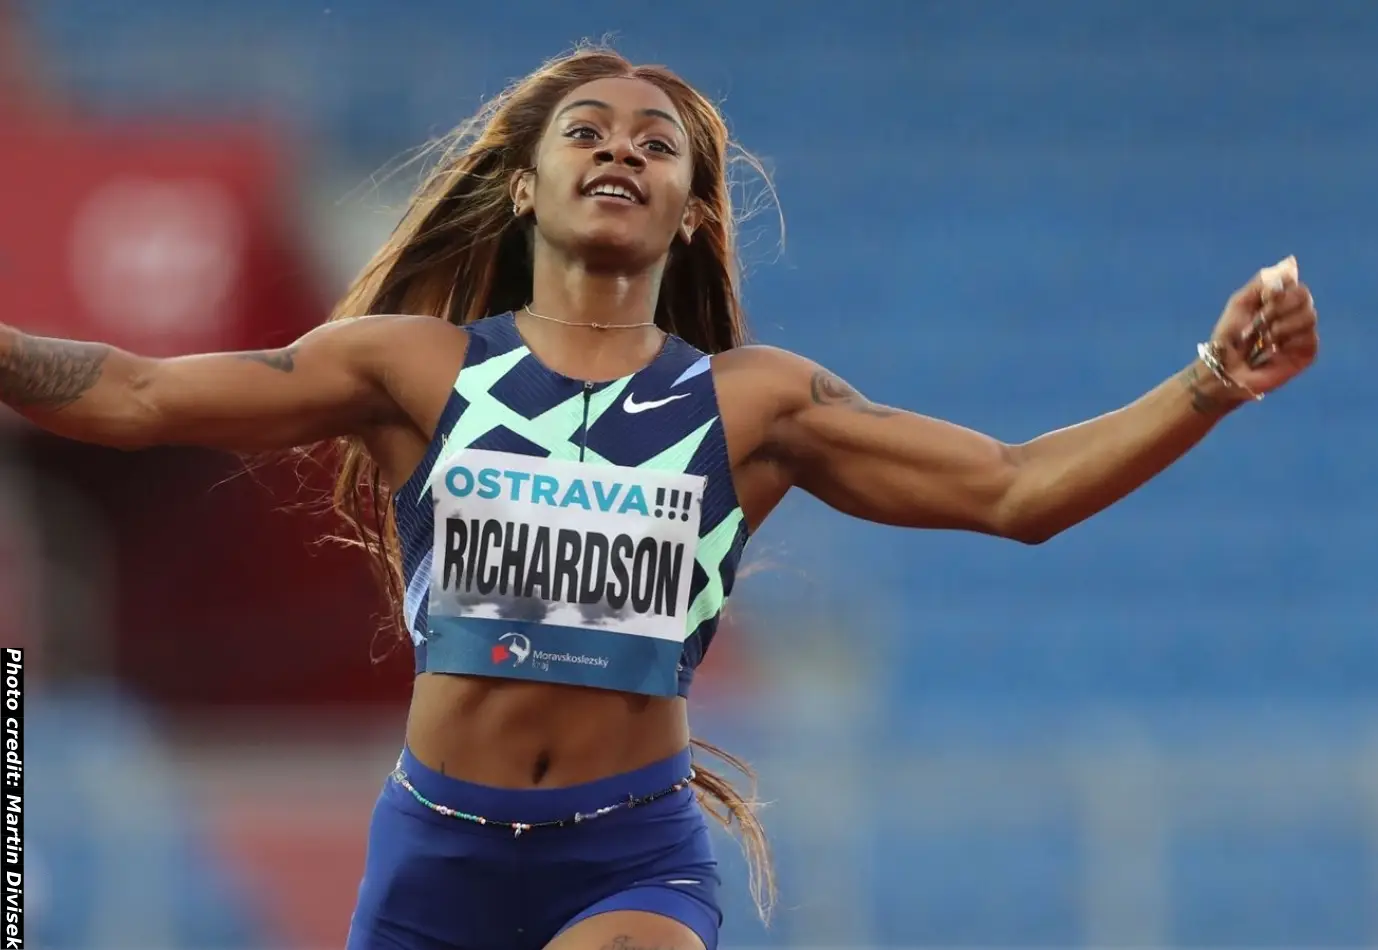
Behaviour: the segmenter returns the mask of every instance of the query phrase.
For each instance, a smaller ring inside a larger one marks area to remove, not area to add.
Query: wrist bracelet
[[[1246,394],[1254,401],[1260,401],[1264,398],[1264,394],[1255,392],[1249,387],[1233,379],[1225,369],[1221,356],[1222,348],[1218,342],[1210,341],[1197,344],[1197,355],[1200,360],[1225,387],[1240,390]]]

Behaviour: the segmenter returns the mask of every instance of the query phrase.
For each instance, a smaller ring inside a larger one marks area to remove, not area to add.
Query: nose
[[[619,137],[609,141],[595,153],[595,161],[600,164],[622,164],[635,169],[645,168],[646,161],[628,138],[624,137]]]

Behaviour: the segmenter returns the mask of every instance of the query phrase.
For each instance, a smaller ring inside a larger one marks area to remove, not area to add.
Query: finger
[[[1279,355],[1303,362],[1314,360],[1318,352],[1319,346],[1319,340],[1315,333],[1297,335],[1279,348]]]
[[[1251,326],[1257,330],[1246,339],[1245,358],[1248,367],[1258,368],[1268,363],[1290,339],[1314,330],[1314,313],[1305,310],[1274,321],[1269,319],[1265,309],[1255,320]]]
[[[1275,331],[1277,324],[1282,321],[1292,319],[1299,314],[1310,314],[1314,321],[1314,302],[1308,289],[1304,285],[1299,284],[1289,287],[1278,296],[1266,301],[1249,323],[1240,333],[1240,340],[1247,350],[1266,335]]]
[[[1247,345],[1261,336],[1268,330],[1273,316],[1270,305],[1266,305],[1257,312],[1253,318],[1240,333],[1241,342]]]
[[[1279,294],[1269,299],[1266,309],[1270,312],[1272,320],[1280,319],[1296,312],[1311,309],[1313,305],[1313,300],[1309,290],[1304,284],[1295,284],[1288,287]]]
[[[1261,309],[1265,302],[1265,285],[1262,277],[1257,275],[1230,297],[1229,308],[1237,312],[1252,313]]]
[[[1278,296],[1285,295],[1290,288],[1295,286],[1295,282],[1289,283],[1286,277],[1279,279],[1268,276],[1265,272],[1261,272],[1231,296],[1229,303],[1231,308],[1237,311],[1252,312],[1260,310]]]
[[[1252,350],[1246,359],[1246,364],[1252,369],[1260,369],[1280,356],[1302,361],[1309,361],[1315,358],[1319,345],[1319,339],[1314,327],[1309,329],[1289,333],[1284,336],[1269,339],[1267,343]]]
[[[1286,287],[1299,282],[1299,270],[1295,256],[1289,256],[1277,264],[1262,269],[1259,273],[1258,278],[1262,286],[1264,298],[1269,297],[1282,293]]]
[[[1316,336],[1316,320],[1314,312],[1305,312],[1279,321],[1271,326],[1270,332],[1272,340],[1280,347],[1295,339],[1305,336]]]
[[[1245,312],[1266,313],[1274,302],[1285,296],[1290,289],[1299,283],[1299,270],[1294,256],[1289,256],[1277,264],[1261,269],[1250,282],[1232,298],[1231,305]],[[1256,316],[1254,325],[1240,332],[1240,341],[1247,344],[1252,336],[1256,337],[1263,328],[1263,322]]]

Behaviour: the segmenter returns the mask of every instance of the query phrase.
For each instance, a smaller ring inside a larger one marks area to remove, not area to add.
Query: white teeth
[[[590,195],[603,195],[616,197],[632,201],[638,200],[634,193],[624,187],[614,184],[608,183],[604,183],[596,186],[587,193]]]

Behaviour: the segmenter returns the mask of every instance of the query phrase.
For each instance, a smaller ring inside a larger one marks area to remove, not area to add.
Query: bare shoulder
[[[797,412],[810,406],[845,405],[855,407],[866,402],[857,390],[840,377],[811,359],[777,347],[751,344],[713,356],[714,379],[721,395],[728,398],[749,394],[763,405],[773,408],[781,415]]]
[[[330,337],[328,347],[334,351],[334,358],[344,361],[384,393],[406,421],[408,428],[429,434],[437,422],[466,356],[469,332],[437,317],[422,315],[370,315],[336,320],[319,328],[300,341],[303,355],[311,338],[317,334]]]
[[[419,378],[436,381],[447,390],[463,363],[469,336],[464,329],[432,316],[404,315],[370,315],[335,320],[323,325],[302,338],[297,345],[304,355],[308,346],[314,349],[318,341],[322,352],[329,351],[332,358],[343,361],[382,383],[397,397],[407,381]]]
[[[389,485],[402,485],[421,459],[441,417],[466,356],[470,334],[465,329],[433,316],[400,314],[362,316],[336,321],[350,337],[349,348],[354,357],[367,362],[368,371],[401,414],[394,424],[374,427],[363,434],[370,455],[378,462]]]
[[[780,425],[807,407],[810,397],[811,377],[821,369],[813,361],[783,349],[762,345],[750,345],[715,354],[712,358],[713,381],[730,454],[738,470],[739,492],[757,524],[773,506],[787,486],[771,462],[771,446],[778,442]],[[751,501],[759,490],[765,492],[766,500]]]
[[[343,346],[363,348],[374,353],[433,346],[463,349],[467,343],[468,333],[461,328],[433,316],[395,314],[397,315],[371,315],[345,318],[332,321],[312,331],[305,339],[316,336],[331,336]]]
[[[758,397],[789,399],[792,394],[796,394],[801,383],[807,386],[811,373],[820,368],[810,360],[784,349],[765,345],[747,345],[716,354],[712,358],[714,381],[721,395],[726,392],[734,394],[750,392]]]
[[[733,348],[713,355],[713,366],[716,374],[739,371],[788,373],[801,367],[813,366],[812,361],[782,348],[761,344],[751,344]]]

